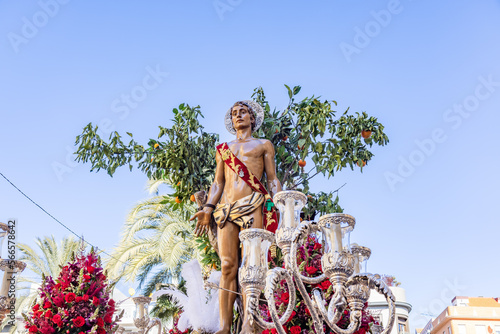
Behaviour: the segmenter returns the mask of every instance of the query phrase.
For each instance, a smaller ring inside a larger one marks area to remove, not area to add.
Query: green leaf
[[[295,86],[293,89],[293,95],[297,95],[300,91],[301,90],[301,86]]]
[[[288,95],[291,100],[291,97],[292,99],[293,93],[289,86],[285,84],[284,86],[286,87],[288,91]]]

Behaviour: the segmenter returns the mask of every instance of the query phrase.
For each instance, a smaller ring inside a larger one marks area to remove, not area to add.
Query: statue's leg
[[[238,256],[239,252],[239,233],[240,229],[238,225],[230,222],[227,222],[224,227],[218,231],[218,244],[221,262],[221,273],[220,286],[221,288],[233,291],[237,291]],[[220,325],[220,329],[216,334],[229,334],[233,318],[233,308],[236,297],[235,293],[223,290],[219,290],[219,303]]]
[[[256,333],[255,329],[251,327],[248,319],[248,315],[246,301],[246,296],[243,292],[243,300],[244,314],[242,327],[241,334],[245,334]],[[263,228],[263,215],[261,209],[259,208],[252,213],[252,216],[254,219],[253,223],[252,228]]]

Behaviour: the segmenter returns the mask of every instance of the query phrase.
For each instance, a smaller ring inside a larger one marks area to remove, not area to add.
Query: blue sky
[[[158,135],[158,125],[170,125],[171,109],[183,102],[201,106],[206,131],[220,133],[222,141],[232,139],[222,125],[223,114],[234,101],[249,98],[254,88],[262,85],[272,106],[285,107],[287,100],[283,84],[303,86],[299,98],[314,94],[338,101],[338,110],[367,111],[385,125],[391,142],[386,147],[373,149],[376,155],[362,173],[346,171],[327,181],[314,182],[315,190],[333,190],[346,183],[340,194],[344,210],[358,219],[351,240],[373,249],[368,271],[395,275],[407,292],[408,301],[413,305],[412,328],[427,321],[422,313],[438,315],[454,295],[497,296],[500,269],[495,258],[500,230],[496,208],[500,183],[497,173],[500,90],[500,1],[328,1],[274,1],[220,0],[127,2],[67,1],[0,1],[0,172],[59,220],[100,248],[109,250],[117,243],[124,218],[134,203],[149,196],[144,191],[146,178],[138,171],[119,170],[112,179],[104,173],[89,173],[89,166],[73,163],[70,153],[76,137],[90,121],[123,133],[128,130],[143,142]],[[13,217],[19,220],[18,241],[32,244],[35,237],[53,234],[58,239],[69,233],[22,196],[4,180],[0,179],[0,221]],[[153,72],[156,79],[147,81],[148,89],[144,89],[144,79]],[[134,94],[136,98],[127,105],[123,97]]]

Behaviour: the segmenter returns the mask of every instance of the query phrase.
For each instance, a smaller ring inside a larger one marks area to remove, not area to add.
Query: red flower
[[[92,266],[87,266],[87,270],[91,275],[94,271],[96,269]]]
[[[46,309],[47,309],[52,307],[52,304],[48,301],[45,302],[43,307]]]
[[[97,318],[97,324],[99,327],[103,327],[104,326],[104,322],[102,318],[98,317],[100,318]]]
[[[76,300],[75,298],[76,303],[77,303],[83,300],[84,299],[80,296],[76,296]]]
[[[270,330],[269,329],[267,329],[265,330],[260,334],[270,334]]]
[[[38,328],[34,325],[33,325],[29,328],[29,332],[31,333],[35,333],[38,332]]]
[[[284,292],[284,294],[283,292],[280,298],[283,303],[288,303],[289,299],[289,294],[288,292]]]
[[[41,305],[37,304],[35,306],[34,305],[32,310],[35,312],[38,311],[38,310],[40,306]]]
[[[75,293],[71,292],[69,292],[65,297],[66,302],[69,303],[73,302],[76,298],[76,297]]]
[[[94,295],[92,302],[93,305],[98,306],[100,303],[99,299],[95,296]]]
[[[308,308],[306,306],[305,310],[306,314],[311,315],[311,314]]]
[[[83,301],[88,301],[89,300],[89,296],[86,294],[84,294],[82,298]]]
[[[330,281],[328,280],[323,281],[320,285],[320,286],[322,290],[326,290],[332,285]]]
[[[290,329],[290,333],[293,334],[300,334],[301,332],[301,327],[297,325],[296,326],[292,326]]]
[[[321,249],[322,248],[322,244],[318,243],[315,243],[313,248],[314,250]]]
[[[274,328],[271,329],[271,334],[277,334],[277,330]]]
[[[53,315],[50,309],[46,311],[45,316],[47,318],[51,318]]]
[[[104,328],[98,327],[97,330],[97,334],[106,334],[106,332]]]
[[[109,314],[109,313],[105,315],[104,320],[106,323],[111,323],[112,321],[112,314]]]
[[[63,296],[55,296],[57,297],[53,297],[53,301],[56,306],[61,307],[62,307],[64,303],[64,299]]]
[[[78,316],[77,318],[72,320],[74,325],[77,327],[81,327],[85,324],[85,320],[82,316]]]
[[[85,275],[84,273],[83,278],[88,281],[89,280],[91,279],[91,276],[86,274]]]
[[[59,314],[57,314],[53,316],[52,321],[60,327],[61,327],[62,324],[61,317]]]
[[[115,305],[115,301],[112,299],[111,298],[108,302],[108,305],[112,307],[116,306]]]
[[[42,333],[43,334],[51,334],[55,332],[55,330],[52,326],[48,325],[42,325],[40,329],[40,330]]]
[[[306,272],[311,275],[312,274],[314,274],[317,270],[317,268],[313,267],[306,267]]]
[[[296,314],[295,310],[294,312],[293,310],[288,320],[287,321],[287,322],[291,320],[292,320],[292,319]]]

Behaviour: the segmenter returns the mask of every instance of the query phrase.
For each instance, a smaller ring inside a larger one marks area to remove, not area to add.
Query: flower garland
[[[109,298],[110,288],[106,282],[106,277],[101,266],[100,259],[93,249],[88,255],[81,255],[62,268],[58,278],[54,281],[50,276],[42,278],[42,284],[38,301],[27,315],[23,314],[26,328],[31,333],[50,334],[54,333],[75,334],[95,333],[99,334],[114,333],[118,328],[117,322],[121,319],[123,312],[113,320],[113,315],[115,311],[115,301]]]

